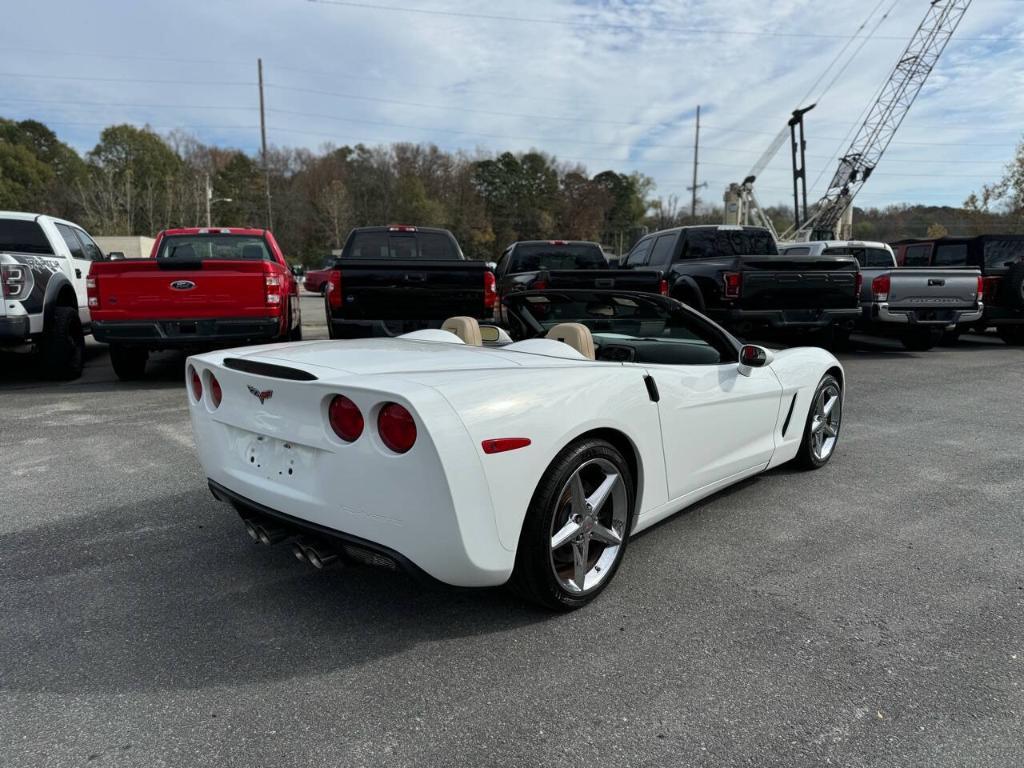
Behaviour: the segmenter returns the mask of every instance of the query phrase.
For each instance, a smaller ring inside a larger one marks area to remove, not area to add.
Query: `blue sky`
[[[483,0],[370,0],[336,4],[306,0],[105,1],[98,3],[39,1],[8,4],[3,14],[8,43],[0,51],[0,116],[42,119],[80,151],[92,148],[102,127],[115,121],[150,125],[162,132],[181,126],[205,142],[254,150],[259,143],[255,58],[264,58],[270,143],[315,148],[325,143],[420,141],[469,152],[540,149],[590,170],[642,171],[656,180],[658,195],[688,199],[692,160],[694,106],[702,104],[702,197],[716,203],[728,183],[742,178],[842,46],[875,7],[891,12],[807,119],[809,180],[815,197],[831,176],[836,151],[894,64],[930,0],[845,1],[764,0],[519,0],[500,4]],[[858,203],[872,206],[900,202],[958,205],[971,191],[998,177],[1024,131],[1024,1],[976,0]],[[763,204],[790,200],[788,150],[784,147],[758,184]]]

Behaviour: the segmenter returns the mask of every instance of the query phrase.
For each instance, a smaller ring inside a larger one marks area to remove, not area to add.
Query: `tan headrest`
[[[464,316],[457,316],[446,319],[440,328],[454,334],[460,338],[466,345],[482,346],[482,340],[481,333],[478,321],[472,317]]]
[[[554,326],[546,333],[546,338],[563,342],[575,349],[586,358],[594,360],[596,356],[593,338],[590,330],[584,325],[577,323],[562,323]]]

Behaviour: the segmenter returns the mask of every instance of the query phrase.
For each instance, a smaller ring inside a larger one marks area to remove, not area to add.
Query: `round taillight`
[[[190,379],[193,396],[197,402],[202,401],[203,389],[201,378],[198,372],[194,367],[190,367]]]
[[[377,421],[378,431],[383,442],[391,450],[397,453],[404,453],[411,449],[416,440],[417,434],[415,422],[407,409],[396,403],[387,403],[380,410]]]
[[[346,442],[354,442],[362,433],[364,426],[364,419],[357,405],[347,397],[340,395],[336,395],[329,404],[328,414],[330,425],[337,436]]]
[[[218,408],[222,399],[222,390],[218,380],[213,374],[210,374],[210,397],[213,408]]]

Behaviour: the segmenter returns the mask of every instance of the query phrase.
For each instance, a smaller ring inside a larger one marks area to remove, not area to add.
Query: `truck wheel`
[[[901,342],[906,349],[913,351],[926,351],[932,349],[938,342],[942,336],[942,331],[929,328],[916,328],[905,333],[901,338]]]
[[[46,373],[50,378],[62,380],[72,380],[80,377],[84,364],[84,335],[77,308],[58,306],[54,311],[51,322],[46,329],[40,343],[40,351]]]
[[[576,609],[590,602],[610,583],[624,555],[632,522],[634,487],[629,465],[619,451],[608,442],[597,439],[582,439],[563,449],[544,473],[527,510],[518,546],[515,566],[509,586],[523,597],[550,609],[564,611]]]
[[[112,368],[121,381],[137,381],[144,377],[146,365],[148,360],[148,350],[143,348],[131,347],[120,344],[112,344],[109,349]]]
[[[1020,346],[1024,345],[1024,326],[1020,325],[1002,325],[997,328],[998,334],[1005,343],[1012,346]]]
[[[941,344],[945,346],[956,346],[959,342],[961,331],[960,327],[953,330],[948,330],[943,333],[941,340]]]

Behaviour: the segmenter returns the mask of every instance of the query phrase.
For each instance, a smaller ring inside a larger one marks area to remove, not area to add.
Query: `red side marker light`
[[[511,438],[505,438],[489,439],[482,441],[482,448],[485,454],[494,454],[518,449],[524,447],[529,446],[531,442],[530,438],[515,437]]]

